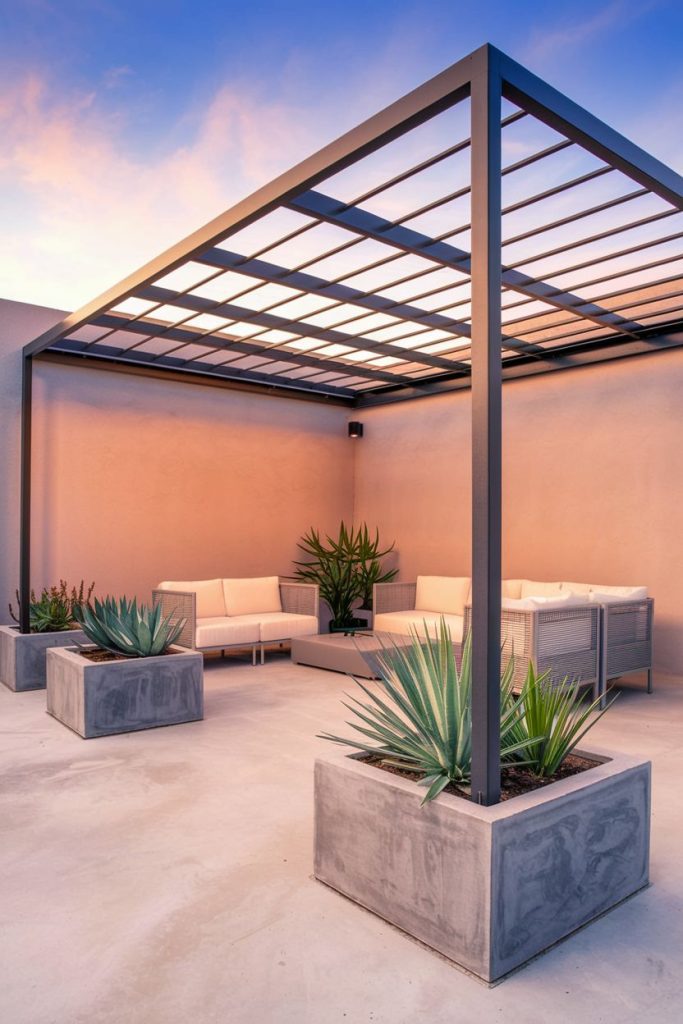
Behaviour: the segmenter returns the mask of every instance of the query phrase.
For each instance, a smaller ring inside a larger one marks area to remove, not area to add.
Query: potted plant
[[[503,801],[496,806],[478,806],[468,797],[471,762],[471,668],[469,639],[464,645],[461,671],[457,669],[450,636],[442,620],[439,637],[414,638],[408,648],[387,648],[374,660],[380,676],[379,691],[358,681],[364,696],[347,702],[359,740],[324,734],[327,739],[355,748],[355,754],[318,757],[315,768],[315,876],[489,982],[499,979],[647,884],[649,863],[650,763],[625,754],[580,751],[577,745],[601,714],[596,702],[583,706],[577,683],[554,687],[530,669],[520,696],[512,695],[512,662],[505,669],[501,684],[501,759]]]
[[[43,588],[39,597],[31,590],[29,613],[30,633],[22,633],[17,625],[0,625],[0,680],[12,691],[22,691],[46,688],[46,662],[45,653],[48,648],[69,645],[85,638],[76,623],[76,611],[90,599],[94,586],[93,582],[86,593],[84,582],[70,588],[65,580],[60,580],[59,585]],[[16,624],[20,621],[10,603],[8,612]],[[17,591],[17,600],[20,610],[19,595]]]
[[[93,643],[49,650],[47,658],[47,712],[85,738],[102,736],[203,719],[203,658],[200,652],[190,651],[174,645],[185,624],[185,620],[163,615],[161,605],[149,609],[133,600],[108,598],[81,607],[76,613],[85,637]]]
[[[361,601],[360,610],[372,612],[373,608],[373,591],[375,584],[389,582],[397,576],[398,569],[383,570],[382,560],[394,550],[395,542],[383,550],[380,549],[379,532],[376,528],[374,538],[371,538],[367,525],[363,522],[359,527],[356,537],[355,546],[357,558],[357,572],[360,579],[361,589]]]
[[[381,552],[378,532],[371,538],[366,524],[361,524],[356,531],[353,527],[347,528],[342,520],[337,538],[327,535],[324,541],[316,528],[311,528],[298,543],[307,558],[295,562],[295,578],[318,585],[321,597],[329,607],[332,616],[329,627],[331,632],[351,632],[355,629],[368,628],[368,618],[354,615],[354,608],[360,600],[363,608],[369,610],[372,606],[372,590],[374,583],[392,579],[396,574],[396,570],[382,573],[381,558],[393,549],[394,545]]]

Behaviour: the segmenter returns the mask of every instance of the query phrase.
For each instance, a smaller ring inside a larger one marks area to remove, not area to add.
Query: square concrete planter
[[[77,642],[84,642],[86,638],[81,630],[22,634],[17,626],[3,625],[0,629],[0,681],[10,689],[16,692],[46,688],[46,652],[48,648],[70,646]]]
[[[597,767],[492,807],[482,807],[447,793],[421,809],[424,791],[412,782],[364,763],[355,755],[334,754],[317,759],[315,767],[315,877],[485,980],[494,982],[648,884],[650,804],[650,763],[621,754],[586,754],[604,760]]]
[[[201,653],[174,647],[176,653],[153,657],[101,662],[93,662],[84,657],[74,648],[51,649],[47,655],[47,711],[85,739],[201,720],[203,716],[203,657]]]

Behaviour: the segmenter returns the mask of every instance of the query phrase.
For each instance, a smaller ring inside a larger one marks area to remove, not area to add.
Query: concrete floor
[[[1,1024],[326,1024],[333,1022],[460,1024],[566,1022],[664,1024],[683,1018],[683,799],[683,684],[658,675],[652,697],[631,683],[594,732],[596,744],[650,756],[655,766],[651,887],[491,990],[312,879],[312,758],[325,745],[314,733],[341,723],[340,694],[353,683],[338,675],[291,665],[285,655],[274,655],[263,669],[236,660],[207,662],[205,722],[85,742],[45,714],[45,692],[14,694],[0,686],[1,739],[0,912],[2,934],[0,1014]]]

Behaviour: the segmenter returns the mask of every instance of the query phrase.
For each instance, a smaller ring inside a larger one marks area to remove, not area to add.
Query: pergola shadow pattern
[[[32,364],[36,355],[152,374],[178,373],[235,386],[276,389],[290,395],[360,407],[472,386],[472,800],[494,805],[500,797],[501,385],[504,379],[683,345],[683,179],[490,45],[484,46],[246,199],[24,348],[22,448],[21,630],[29,632]]]

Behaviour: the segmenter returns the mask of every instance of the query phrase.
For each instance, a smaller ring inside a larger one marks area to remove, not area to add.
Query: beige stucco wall
[[[150,588],[162,578],[202,578],[231,575],[288,574],[298,538],[311,524],[333,530],[341,516],[352,516],[353,447],[346,435],[347,412],[344,408],[77,368],[37,364],[34,383],[33,580],[36,587],[61,577],[96,579],[98,592],[135,593],[148,599]],[[4,609],[18,582],[18,529],[20,346],[59,318],[58,312],[3,301],[0,305],[1,415],[3,432],[0,520],[0,598]]]
[[[564,579],[612,584],[647,584],[656,600],[655,658],[659,667],[683,672],[683,352],[670,352],[514,382],[504,386],[504,576],[555,580]],[[356,453],[355,517],[377,523],[386,539],[396,538],[400,553],[401,578],[410,579],[418,573],[470,574],[471,494],[470,393],[460,393],[364,411],[365,436]]]

